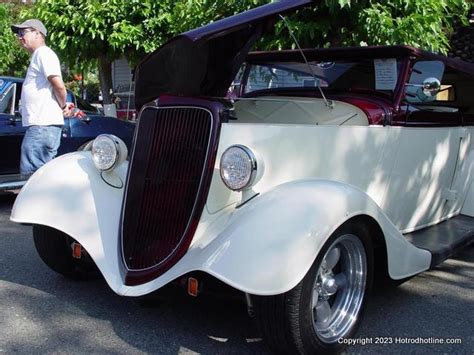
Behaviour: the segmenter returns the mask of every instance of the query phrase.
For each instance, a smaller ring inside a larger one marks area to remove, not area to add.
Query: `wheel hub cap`
[[[322,296],[331,296],[335,294],[337,292],[338,288],[336,281],[333,276],[328,275],[322,277],[321,287]]]

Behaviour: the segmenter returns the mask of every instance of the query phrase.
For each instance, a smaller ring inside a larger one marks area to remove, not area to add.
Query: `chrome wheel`
[[[357,321],[362,304],[364,299],[367,279],[367,259],[364,246],[358,237],[352,234],[344,234],[337,238],[328,249],[320,264],[314,281],[311,305],[311,311],[314,329],[318,338],[325,343],[333,343],[350,332]]]

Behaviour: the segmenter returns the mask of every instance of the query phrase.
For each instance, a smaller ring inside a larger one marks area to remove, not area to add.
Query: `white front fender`
[[[37,224],[49,226],[68,234],[81,243],[93,259],[111,288],[117,291],[123,286],[119,268],[118,232],[123,194],[123,188],[119,189],[107,185],[102,179],[90,156],[90,152],[77,152],[58,157],[44,166],[31,176],[17,197],[12,210],[11,220],[20,223]],[[123,181],[126,174],[127,162],[115,170]]]

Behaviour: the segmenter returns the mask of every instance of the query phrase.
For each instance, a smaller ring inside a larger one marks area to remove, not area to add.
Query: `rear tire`
[[[41,225],[33,225],[33,236],[35,247],[40,257],[47,266],[56,272],[74,280],[86,280],[99,278],[100,272],[88,254],[84,253],[80,259],[73,258],[72,253],[72,243],[76,241],[66,234],[53,228]]]
[[[337,353],[343,350],[344,344],[340,343],[339,339],[353,337],[360,323],[367,294],[371,286],[373,275],[373,259],[372,246],[366,229],[360,225],[349,223],[340,228],[329,238],[306,275],[296,287],[284,294],[273,296],[254,296],[256,318],[266,343],[274,353],[285,354],[308,354],[321,353],[326,354]]]

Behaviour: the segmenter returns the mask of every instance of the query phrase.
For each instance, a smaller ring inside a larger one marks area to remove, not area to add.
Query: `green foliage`
[[[125,56],[134,64],[147,53],[152,51],[169,39],[179,33],[266,2],[265,0],[242,0],[238,2],[227,0],[124,0],[38,0],[31,9],[22,13],[23,18],[40,18],[48,30],[48,43],[59,55],[61,60],[76,71],[98,65],[101,76],[101,86],[104,93],[104,102],[110,100],[107,94],[111,84],[110,63],[115,59]]]
[[[23,10],[19,20],[17,15],[20,4],[18,0],[15,5],[0,4],[0,70],[7,72],[15,71],[17,67],[26,67],[26,51],[20,51],[9,26],[13,22],[33,17],[41,19],[49,30],[48,43],[72,72],[81,72],[100,67],[101,72],[108,71],[105,76],[101,75],[101,82],[109,82],[101,89],[107,93],[110,84],[110,62],[125,55],[133,64],[177,34],[248,9],[268,3],[269,0],[54,0],[37,0],[34,5]],[[449,49],[449,37],[454,21],[459,20],[465,21],[471,2],[463,0],[324,0],[302,10],[296,15],[289,16],[288,22],[303,47],[321,47],[351,45],[407,44],[443,53]],[[258,44],[260,49],[274,49],[294,47],[294,42],[288,34],[288,30],[282,20],[275,24],[275,31]]]
[[[10,24],[17,23],[18,19],[17,15],[20,4],[11,3],[3,4],[0,4],[0,75],[22,76],[25,74],[29,61],[27,52],[23,50],[11,30]]]
[[[105,55],[110,61],[126,54],[134,63],[145,54],[154,50],[168,39],[182,32],[254,7],[268,3],[268,0],[160,0],[39,0],[23,17],[38,17],[43,21],[50,32],[49,45],[59,52],[63,60],[67,60],[70,66],[89,64],[94,65],[94,60]],[[448,48],[448,38],[454,19],[465,19],[469,5],[466,0],[325,0],[313,6],[300,11],[299,17],[291,16],[289,21],[293,30],[305,47],[340,45],[379,44],[409,44],[445,53]],[[280,48],[294,45],[284,24],[280,21],[276,26],[276,36],[267,39],[261,46],[267,48]]]
[[[48,40],[50,46],[57,50],[70,65],[81,63],[103,56],[111,60],[115,59],[125,54],[132,59],[136,59],[153,50],[170,38],[179,33],[202,25],[214,20],[222,18],[267,1],[245,0],[236,3],[228,0],[186,0],[182,1],[170,0],[109,0],[105,1],[97,0],[38,0],[33,8],[28,13],[24,13],[23,17],[36,17],[42,20],[50,33]]]
[[[301,42],[303,47],[320,47],[358,45],[383,45],[406,44],[437,52],[446,53],[449,49],[449,37],[453,29],[454,22],[459,21],[466,24],[468,11],[472,3],[465,0],[385,0],[381,1],[369,0],[326,0],[317,6],[300,11],[298,17],[292,16],[289,20],[291,26]],[[264,43],[264,47],[281,48],[292,44],[287,35],[288,30],[280,24],[277,28],[277,36],[271,41]]]
[[[354,40],[364,41],[369,44],[408,44],[436,52],[447,53],[449,46],[448,34],[452,33],[454,21],[459,20],[466,22],[469,5],[465,0],[431,0],[417,1],[393,0],[374,4],[370,7],[362,10],[358,18],[358,25],[360,30]]]

